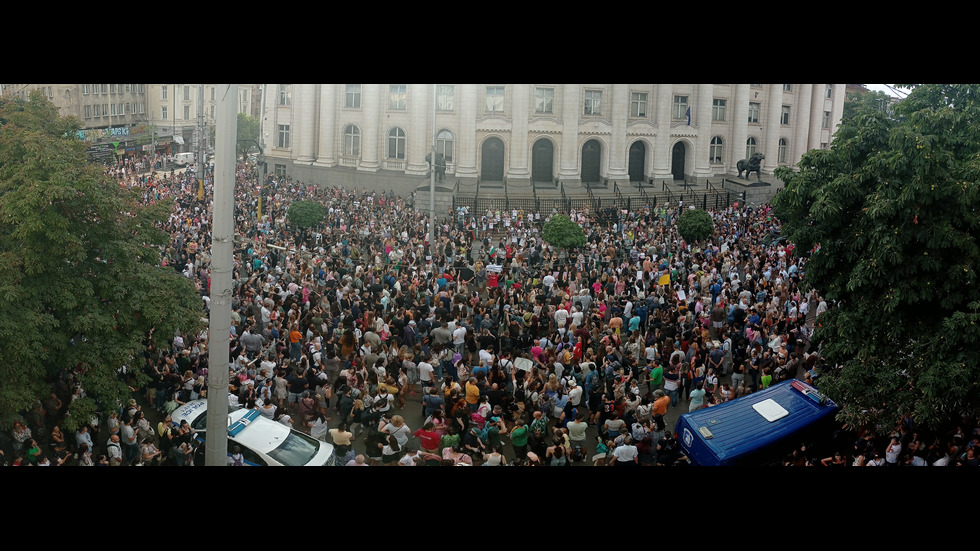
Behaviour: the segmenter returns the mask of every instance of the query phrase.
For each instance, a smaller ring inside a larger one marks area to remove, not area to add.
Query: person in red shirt
[[[440,441],[441,437],[439,433],[434,430],[434,425],[431,421],[425,423],[422,428],[419,429],[414,432],[414,436],[419,439],[420,447],[423,452],[439,454]]]

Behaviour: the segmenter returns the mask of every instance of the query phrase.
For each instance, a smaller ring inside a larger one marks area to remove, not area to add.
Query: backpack
[[[240,454],[236,455],[238,456],[232,455],[233,462],[232,465],[235,466],[244,466],[243,460],[243,456]]]

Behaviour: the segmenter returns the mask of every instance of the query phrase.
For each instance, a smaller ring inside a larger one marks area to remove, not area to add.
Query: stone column
[[[783,130],[781,122],[781,118],[783,99],[783,84],[769,84],[768,105],[767,115],[763,127],[765,131],[762,141],[762,149],[758,150],[765,155],[761,171],[770,175],[778,164],[778,142]]]
[[[696,146],[694,154],[695,165],[694,176],[707,178],[713,174],[710,165],[709,159],[712,128],[713,84],[699,84],[696,102],[692,109],[692,122],[696,125],[698,134],[696,140]]]
[[[432,117],[431,106],[432,86],[424,84],[413,84],[408,86],[407,91],[409,115],[409,123],[408,134],[406,174],[421,175],[426,174],[429,168],[428,164],[425,160],[426,155],[430,152],[432,140],[430,135]]]
[[[670,170],[670,135],[672,96],[672,84],[658,84],[656,88],[656,116],[657,132],[654,147],[653,171],[652,176],[656,184],[664,180],[673,181],[673,176]]]
[[[578,180],[581,176],[579,161],[580,148],[579,139],[579,114],[583,107],[581,101],[581,85],[575,84],[561,86],[559,97],[555,100],[560,101],[562,129],[561,142],[560,165],[558,175],[559,179]]]
[[[337,133],[336,124],[336,92],[337,84],[320,84],[319,132],[319,144],[317,158],[314,166],[323,167],[333,167],[336,163],[336,137]]]
[[[362,128],[361,145],[361,158],[357,170],[367,172],[376,172],[379,168],[380,153],[383,149],[383,139],[379,139],[380,111],[378,107],[379,84],[362,84],[362,94],[361,103],[364,116],[364,124]]]
[[[612,125],[607,170],[607,177],[611,180],[623,182],[628,185],[629,181],[627,166],[626,139],[627,125],[630,107],[630,92],[628,84],[612,84],[612,95],[609,107],[612,121]]]
[[[730,171],[737,171],[736,164],[739,160],[745,158],[746,146],[746,142],[748,135],[748,119],[749,103],[752,98],[751,89],[749,84],[739,84],[735,86],[735,97],[733,102],[734,112],[731,120],[732,132],[731,145],[727,149],[728,165]]]
[[[822,121],[822,116],[824,109],[826,92],[824,84],[811,84],[812,91],[809,132],[807,150],[820,148],[821,141]]]
[[[454,150],[455,176],[459,178],[476,178],[477,174],[476,165],[477,150],[476,137],[476,121],[478,110],[478,84],[463,84],[460,102],[459,129],[454,134]]]
[[[290,139],[293,159],[298,163],[310,163],[314,162],[315,130],[314,114],[315,110],[316,89],[314,84],[295,84],[294,104],[292,108],[291,133]]]
[[[794,125],[795,124],[793,141],[790,145],[790,151],[787,160],[791,166],[796,166],[799,162],[802,156],[807,150],[807,138],[811,124],[810,117],[810,109],[812,98],[812,84],[801,84],[796,104],[794,106],[796,113],[793,114]]]
[[[510,180],[529,180],[529,159],[528,127],[529,95],[530,85],[524,84],[512,84],[511,107],[512,118],[509,161],[506,177]]]

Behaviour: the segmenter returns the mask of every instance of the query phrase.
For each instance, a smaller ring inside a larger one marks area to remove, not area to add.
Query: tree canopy
[[[567,215],[556,214],[542,226],[542,239],[551,245],[560,249],[568,249],[583,246],[586,241],[586,237],[582,228]]]
[[[34,91],[28,100],[0,98],[0,294],[6,299],[0,305],[0,400],[0,422],[5,422],[50,392],[49,382],[63,371],[75,371],[88,396],[72,402],[64,426],[74,428],[78,419],[88,420],[97,408],[112,407],[128,398],[131,391],[117,373],[125,365],[142,375],[141,353],[149,340],[168,344],[177,331],[194,331],[201,326],[202,302],[192,283],[175,270],[160,266],[161,250],[170,240],[161,223],[169,216],[170,201],[141,205],[138,194],[119,185],[103,174],[102,166],[87,162],[84,143],[77,138],[78,119],[61,116],[43,94]]]
[[[891,427],[898,419],[907,418],[934,429],[963,415],[976,415],[980,400],[977,345],[980,341],[980,291],[976,280],[980,249],[975,238],[980,234],[978,176],[980,172],[979,85],[915,85],[907,98],[890,107],[886,94],[871,94],[854,101],[828,150],[813,150],[802,156],[798,171],[780,167],[775,174],[787,184],[773,201],[774,212],[782,221],[785,236],[797,244],[797,254],[810,254],[803,282],[837,305],[819,318],[814,338],[834,368],[819,380],[821,390],[843,405],[841,418],[852,424]]]
[[[710,214],[703,210],[697,209],[686,209],[681,215],[678,220],[678,232],[687,242],[699,241],[703,240],[711,236],[714,231],[714,224]]]
[[[258,119],[244,113],[238,113],[237,118],[237,142],[236,149],[239,156],[243,157],[247,156],[250,151],[256,148],[259,135],[259,123]]]
[[[314,201],[304,200],[292,202],[288,209],[287,214],[290,224],[306,229],[310,229],[321,223],[326,214],[326,209],[319,203]]]

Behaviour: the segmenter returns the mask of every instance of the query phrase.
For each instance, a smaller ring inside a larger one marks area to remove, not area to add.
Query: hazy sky
[[[898,89],[898,91],[888,88],[888,86],[884,84],[864,84],[868,89],[874,91],[881,91],[886,93],[893,97],[905,97],[907,94],[907,90],[902,89]]]

